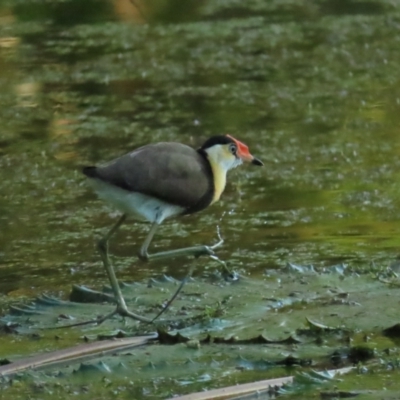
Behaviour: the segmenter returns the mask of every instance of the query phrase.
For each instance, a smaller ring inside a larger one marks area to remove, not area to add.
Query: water
[[[399,66],[400,16],[390,2],[351,3],[345,2],[304,3],[254,0],[245,5],[234,2],[186,2],[184,9],[181,2],[78,1],[32,2],[22,0],[5,2],[0,8],[0,168],[0,266],[2,274],[0,292],[14,297],[30,296],[44,290],[66,293],[73,282],[100,286],[106,279],[93,243],[112,224],[118,216],[92,194],[79,170],[83,165],[104,162],[143,144],[163,140],[182,142],[197,147],[210,135],[229,133],[248,144],[252,152],[265,162],[265,168],[242,167],[229,175],[229,184],[220,202],[200,214],[165,223],[152,244],[158,250],[198,244],[213,244],[217,239],[217,223],[226,242],[217,255],[252,276],[289,262],[322,266],[342,262],[365,267],[373,261],[387,266],[397,255],[399,246],[398,190],[400,141],[399,134]],[[162,272],[182,276],[187,269],[184,260],[157,262],[150,267],[137,261],[135,257],[149,227],[132,221],[118,233],[110,246],[122,279],[140,279]]]
[[[237,352],[246,359],[283,359],[279,353],[310,357],[317,368],[324,368],[334,350],[361,344],[376,348],[380,363],[373,366],[375,374],[355,374],[331,385],[341,388],[381,390],[384,379],[394,382],[392,343],[379,333],[396,322],[396,281],[383,269],[397,257],[399,246],[399,153],[400,14],[395,1],[344,1],[252,0],[244,3],[233,0],[186,1],[100,0],[5,0],[0,6],[0,301],[4,311],[9,303],[45,292],[66,298],[74,282],[98,289],[107,281],[94,243],[115,221],[119,215],[96,198],[86,185],[81,166],[104,162],[146,143],[167,140],[198,146],[210,135],[228,133],[248,144],[252,153],[264,161],[265,167],[242,166],[229,175],[229,182],[221,201],[201,213],[163,224],[151,245],[154,251],[218,242],[217,225],[225,242],[217,255],[236,271],[253,279],[241,280],[242,286],[208,284],[213,289],[196,289],[195,283],[177,303],[186,301],[185,309],[210,318],[217,310],[233,325],[222,332],[244,339],[264,333],[268,337],[283,338],[304,325],[305,318],[330,326],[349,329],[348,338],[290,346],[244,346],[224,348],[229,354],[205,345],[198,351],[181,346],[145,347],[122,360],[136,368],[128,381],[121,374],[74,383],[67,377],[32,375],[34,381],[53,377],[57,382],[33,387],[44,392],[77,393],[92,398],[110,398],[108,391],[126,391],[127,396],[166,397],[205,388],[204,379],[180,389],[179,381],[195,382],[197,374],[211,374],[210,387],[265,378],[265,373],[237,372]],[[110,246],[119,279],[138,280],[166,273],[180,278],[187,273],[188,261],[176,259],[147,264],[139,262],[135,256],[150,226],[130,221],[116,235]],[[52,330],[40,330],[41,341],[28,336],[3,334],[1,356],[10,358],[66,347],[79,342],[86,331],[62,329],[56,341]],[[147,375],[146,368],[152,349],[155,356],[183,369],[156,369]],[[299,265],[314,264],[316,272],[302,276],[281,268],[289,262]],[[160,284],[152,292],[140,285],[149,302],[162,303],[168,294]],[[197,261],[196,275],[219,266],[204,257]],[[321,274],[321,267],[347,263],[346,273]],[[24,385],[9,388],[8,396],[25,396]],[[47,325],[72,311],[64,310],[48,317]],[[118,319],[95,329],[124,326]],[[274,369],[271,376],[284,376],[288,371]],[[190,369],[186,359],[195,360],[197,367]],[[176,307],[169,315],[180,314]]]

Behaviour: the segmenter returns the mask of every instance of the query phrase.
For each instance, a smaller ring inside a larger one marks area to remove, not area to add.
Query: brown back
[[[108,183],[132,192],[139,192],[185,208],[187,213],[198,211],[208,206],[212,200],[213,192],[213,179],[210,165],[205,156],[188,146],[178,143],[162,142],[144,146],[114,160],[106,165],[94,168],[90,167],[85,168],[84,172],[87,176],[100,179]]]

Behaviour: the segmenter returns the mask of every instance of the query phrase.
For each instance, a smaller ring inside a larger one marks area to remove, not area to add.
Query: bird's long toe
[[[198,257],[202,255],[207,255],[211,256],[216,254],[215,253],[213,249],[209,246],[203,245],[205,246],[200,246],[198,250],[195,255]]]

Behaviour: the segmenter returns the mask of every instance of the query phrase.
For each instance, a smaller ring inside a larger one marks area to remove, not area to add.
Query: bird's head
[[[248,146],[229,135],[223,135],[219,136],[214,136],[208,139],[199,150],[206,154],[211,163],[216,164],[227,171],[245,162],[251,163],[262,167],[263,163],[249,152]]]

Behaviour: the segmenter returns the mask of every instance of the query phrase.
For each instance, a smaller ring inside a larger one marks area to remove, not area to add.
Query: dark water
[[[372,262],[388,265],[397,255],[399,246],[399,214],[400,94],[400,14],[391,2],[316,1],[310,2],[251,1],[245,4],[233,1],[176,1],[80,0],[47,2],[7,1],[0,6],[0,271],[0,293],[30,296],[43,290],[68,291],[73,282],[100,286],[106,279],[93,243],[118,216],[90,192],[80,171],[82,165],[106,161],[147,142],[177,141],[197,146],[210,135],[229,133],[248,144],[252,152],[265,162],[265,168],[242,167],[230,174],[229,184],[220,202],[202,213],[163,225],[153,244],[158,250],[202,243],[211,245],[216,239],[217,222],[227,243],[218,253],[235,267],[254,276],[269,268],[292,262],[322,266],[341,262],[366,267]],[[140,279],[163,271],[180,277],[185,271],[185,262],[179,259],[156,263],[149,267],[136,261],[135,255],[146,234],[148,225],[130,222],[116,236],[110,247],[122,278]],[[199,268],[213,266],[206,260],[199,260]]]

